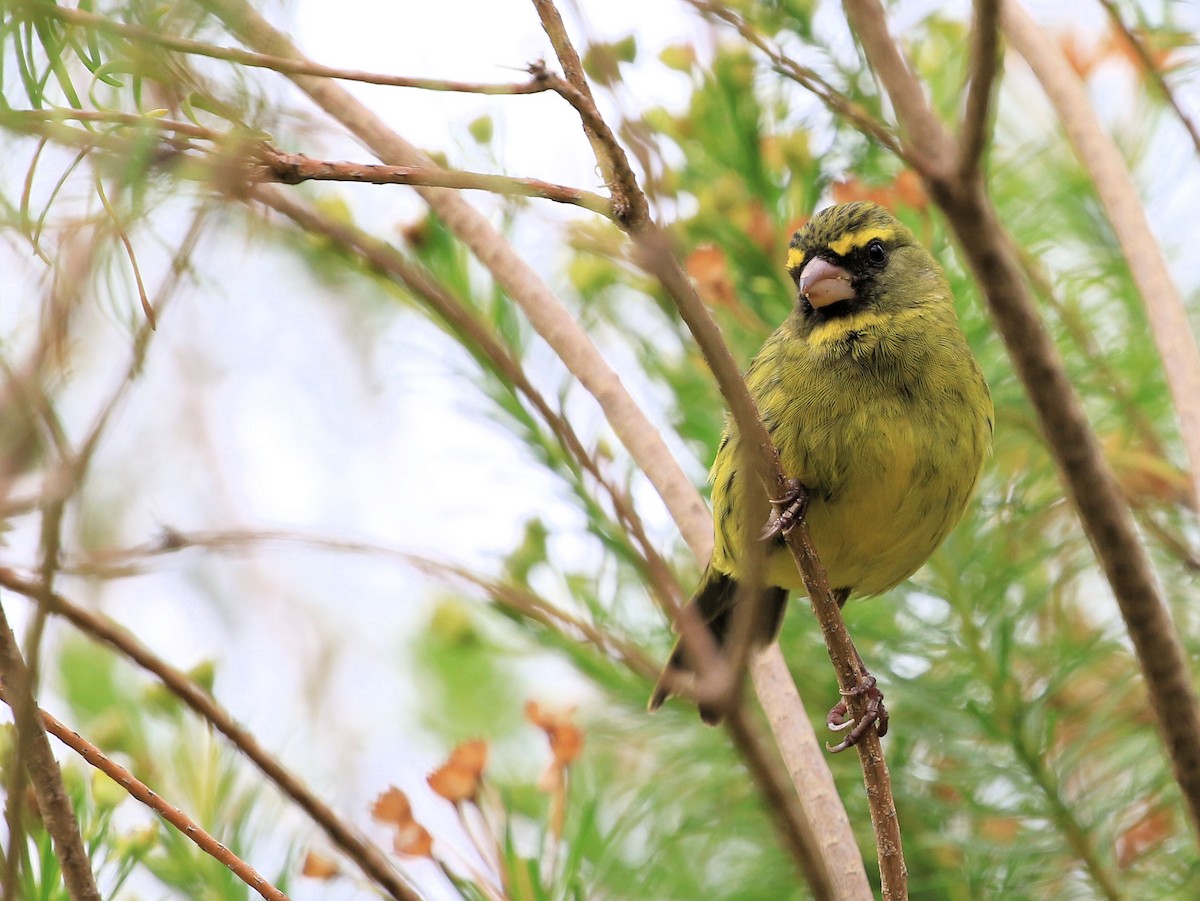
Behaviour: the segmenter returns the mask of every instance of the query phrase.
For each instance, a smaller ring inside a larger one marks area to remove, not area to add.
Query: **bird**
[[[790,593],[805,587],[783,537],[788,517],[803,516],[839,607],[850,597],[882,595],[916,573],[963,517],[991,448],[994,414],[989,388],[959,324],[949,284],[938,261],[888,209],[869,201],[833,205],[814,214],[791,239],[785,263],[796,288],[796,303],[784,322],[768,337],[745,373],[745,381],[795,491],[795,503],[767,531],[752,555],[748,542],[760,540],[746,525],[769,522],[772,502],[756,473],[745,468],[738,425],[728,416],[710,473],[715,549],[688,604],[706,627],[718,652],[726,649],[739,590],[751,558],[758,559],[755,584],[763,586],[750,639],[764,645],[776,638]],[[696,669],[682,642],[677,642],[648,705],[652,712]],[[873,699],[869,714],[882,736],[887,724],[881,693],[868,673],[862,691]],[[852,745],[871,724],[847,722],[845,701],[829,712],[831,727],[853,726]],[[712,725],[720,721],[722,710],[701,703],[701,716]]]

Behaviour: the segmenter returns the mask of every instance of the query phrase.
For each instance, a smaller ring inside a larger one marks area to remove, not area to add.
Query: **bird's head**
[[[910,230],[884,208],[872,202],[856,202],[829,207],[817,213],[792,238],[786,263],[799,292],[797,313],[812,327],[861,314],[886,316],[927,303],[950,301],[944,277],[930,254],[916,240]]]

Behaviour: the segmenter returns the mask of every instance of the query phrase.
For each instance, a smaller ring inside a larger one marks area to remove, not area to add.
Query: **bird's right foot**
[[[774,509],[770,520],[760,536],[763,541],[771,540],[788,534],[803,518],[807,509],[809,496],[807,488],[797,479],[787,479],[782,497],[770,499]]]

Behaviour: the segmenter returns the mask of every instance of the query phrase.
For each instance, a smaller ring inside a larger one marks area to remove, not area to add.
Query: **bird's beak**
[[[809,302],[813,308],[819,309],[843,300],[853,299],[857,296],[851,282],[851,276],[846,270],[818,257],[808,262],[802,270],[799,285],[800,292]]]

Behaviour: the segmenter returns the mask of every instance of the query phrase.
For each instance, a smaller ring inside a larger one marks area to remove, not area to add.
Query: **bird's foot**
[[[773,506],[772,516],[761,535],[761,540],[771,540],[788,533],[803,519],[808,505],[808,491],[798,479],[788,479],[782,497],[770,499]]]
[[[882,737],[887,733],[889,718],[888,713],[883,703],[883,693],[878,687],[875,677],[864,671],[859,683],[851,689],[841,691],[842,700],[829,711],[826,722],[832,731],[850,730],[842,741],[835,746],[826,746],[829,753],[837,753],[857,744],[874,724],[878,735]],[[866,707],[862,717],[857,720],[849,716],[849,698],[864,697],[866,701]]]

